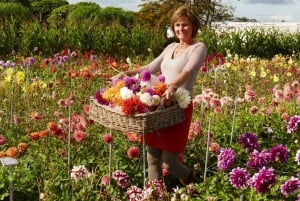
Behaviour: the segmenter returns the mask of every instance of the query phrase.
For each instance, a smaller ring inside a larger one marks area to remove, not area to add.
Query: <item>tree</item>
[[[219,21],[228,20],[232,18],[234,9],[233,7],[223,3],[222,2],[221,0],[189,0],[188,3],[193,9],[199,18],[200,22],[200,24],[204,26],[205,27],[211,27],[211,23]]]
[[[222,3],[221,0],[142,0],[146,3],[140,4],[141,10],[137,13],[139,18],[142,23],[160,29],[169,26],[169,20],[172,14],[179,6],[183,5],[187,5],[191,7],[198,17],[202,28],[206,28],[211,26],[211,22],[230,19],[233,15],[233,9],[232,7]]]
[[[38,17],[40,21],[45,21],[49,16],[53,9],[57,8],[64,5],[68,5],[68,2],[65,0],[31,0],[30,3],[31,1],[30,7],[32,11],[33,15]]]
[[[170,25],[169,21],[172,14],[175,10],[178,7],[185,4],[181,1],[175,0],[141,0],[146,2],[140,5],[141,8],[137,15],[141,24],[145,25],[158,30],[164,29]]]

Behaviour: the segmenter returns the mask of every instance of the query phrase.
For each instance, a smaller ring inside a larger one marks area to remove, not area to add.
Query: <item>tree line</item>
[[[272,34],[270,44],[264,39],[268,38],[261,31],[253,33],[237,33],[217,35],[211,28],[211,23],[216,21],[229,20],[234,20],[234,8],[229,5],[223,4],[221,0],[142,0],[142,4],[139,5],[139,11],[134,12],[115,7],[110,7],[102,8],[99,4],[88,2],[82,2],[75,4],[70,4],[65,0],[0,0],[0,59],[11,56],[12,51],[22,55],[27,56],[34,54],[33,50],[37,47],[46,56],[53,54],[60,51],[65,48],[76,49],[83,52],[93,50],[97,53],[102,53],[121,58],[132,57],[140,59],[150,56],[154,56],[161,52],[163,47],[174,40],[173,38],[168,38],[166,32],[171,14],[181,5],[187,5],[191,7],[197,15],[201,25],[201,29],[198,38],[206,43],[210,52],[208,53],[220,52],[225,54],[228,48],[239,54],[248,55],[258,54],[262,57],[271,57],[279,51],[284,54],[288,54],[299,51],[299,36],[282,35],[276,32]],[[264,44],[264,47],[252,47],[252,44]],[[252,41],[250,49],[247,45],[250,37]],[[278,47],[273,49],[275,43]],[[253,50],[256,49],[262,49],[261,51]],[[244,37],[248,41],[243,41]],[[284,43],[289,41],[289,45]]]

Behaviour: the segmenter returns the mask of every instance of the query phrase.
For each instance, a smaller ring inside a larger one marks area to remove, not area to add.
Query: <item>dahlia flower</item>
[[[152,96],[155,94],[154,89],[150,87],[143,89],[143,93],[148,93]]]
[[[0,135],[0,145],[2,145],[6,144],[7,140],[6,139],[3,135]]]
[[[78,166],[73,166],[73,169],[71,171],[71,178],[75,180],[76,181],[86,178],[88,178],[91,174],[84,165],[80,165]]]
[[[116,85],[113,86],[109,88],[102,93],[102,98],[107,101],[111,103],[112,102],[117,98],[115,97],[119,97],[120,95],[120,89],[124,87],[124,83],[122,82],[117,82]]]
[[[140,151],[138,147],[130,147],[127,152],[127,156],[131,159],[138,158],[140,155]]]
[[[234,163],[235,155],[235,151],[229,148],[221,148],[220,152],[218,156],[218,162],[217,164],[218,168],[224,171],[228,170],[233,163]]]
[[[148,106],[140,101],[140,99],[136,97],[132,97],[134,98],[130,98],[123,101],[122,110],[123,113],[127,116],[133,115],[136,114],[144,113],[148,111]]]
[[[134,85],[138,83],[138,79],[135,77],[130,77],[126,76],[122,79],[123,81],[124,83],[125,81],[125,86],[129,88],[130,88]]]
[[[140,74],[141,78],[141,81],[146,82],[150,80],[151,78],[151,71],[147,70],[143,70]]]
[[[256,150],[255,150],[251,153],[250,158],[247,163],[247,167],[249,167],[251,169],[257,170],[267,165],[267,164],[270,160],[270,153],[267,152],[267,150],[263,150],[260,152]]]
[[[269,191],[271,187],[275,184],[276,180],[276,176],[273,169],[271,168],[266,169],[264,166],[259,172],[254,174],[252,178],[250,179],[250,183],[251,187],[255,189],[257,193],[265,193]]]
[[[145,184],[144,190],[143,192],[143,196],[144,200],[163,200],[167,198],[167,193],[165,185],[163,181],[161,180],[154,180]]]
[[[128,201],[138,201],[143,200],[143,193],[142,189],[141,189],[136,186],[132,186],[128,188],[126,192],[126,197]]]
[[[243,168],[238,167],[234,169],[230,172],[230,176],[229,179],[232,186],[238,189],[245,188],[249,186],[250,176],[250,174]]]
[[[270,150],[270,159],[274,162],[278,162],[285,163],[287,161],[288,157],[288,150],[285,146],[281,145],[277,145],[273,147]]]
[[[120,89],[120,93],[121,97],[123,100],[131,98],[135,96],[134,92],[127,87],[124,87]]]
[[[111,144],[113,141],[113,136],[110,134],[105,134],[103,137],[103,141],[107,144]]]
[[[158,78],[159,81],[163,83],[165,82],[165,76],[161,75],[159,75]]]
[[[297,131],[298,127],[298,125],[300,122],[300,115],[296,115],[292,117],[291,117],[288,123],[287,129],[287,133],[292,133],[296,131]]]
[[[246,134],[242,134],[239,138],[239,144],[243,146],[243,147],[247,153],[251,152],[255,149],[259,148],[259,145],[258,140],[256,135],[252,133],[244,133]]]
[[[161,100],[160,96],[158,95],[153,95],[152,98],[153,106],[158,106],[160,104]]]
[[[154,89],[154,93],[159,96],[162,97],[165,92],[166,91],[168,87],[166,83],[160,82],[156,84],[155,84],[153,88]]]
[[[115,170],[117,171],[113,172],[112,177],[117,183],[117,185],[123,188],[127,188],[130,184],[130,179],[127,173],[123,172],[120,170]]]
[[[186,89],[182,88],[178,88],[175,94],[175,97],[180,107],[184,109],[187,108],[187,107],[191,101],[191,98],[188,91]]]
[[[288,195],[292,194],[300,188],[300,182],[298,178],[292,177],[290,179],[280,186],[281,193],[287,196]]]
[[[140,99],[142,103],[144,103],[149,106],[152,106],[154,103],[152,96],[148,93],[142,93],[144,94],[140,94]]]
[[[151,75],[150,79],[145,81],[146,80],[141,79],[140,84],[142,88],[145,87],[153,86],[161,81],[156,77],[158,76],[152,75]]]

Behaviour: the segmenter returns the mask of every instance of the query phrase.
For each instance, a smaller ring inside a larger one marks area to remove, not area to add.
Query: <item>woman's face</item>
[[[174,30],[175,34],[180,41],[190,41],[192,38],[192,25],[190,21],[189,21],[187,17],[182,17],[182,18],[178,20],[178,21],[174,23]]]

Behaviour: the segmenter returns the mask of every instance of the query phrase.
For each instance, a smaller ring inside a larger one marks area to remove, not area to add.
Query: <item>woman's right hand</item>
[[[116,79],[120,79],[124,77],[125,76],[127,75],[123,72],[122,72],[118,73],[118,74],[113,76],[112,78],[111,76],[111,80]]]

